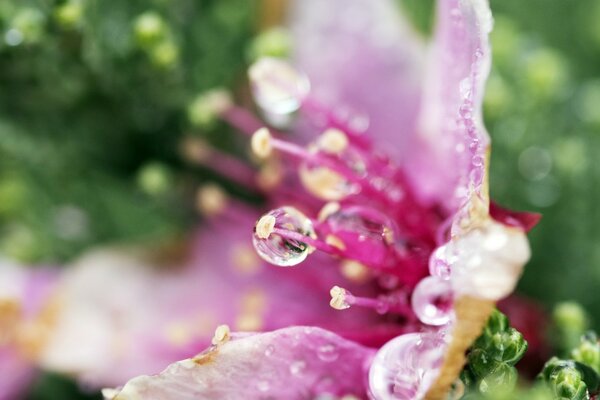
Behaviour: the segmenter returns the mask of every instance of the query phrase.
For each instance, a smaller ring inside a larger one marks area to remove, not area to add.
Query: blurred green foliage
[[[129,1],[72,0],[0,1],[0,201],[0,253],[29,262],[63,262],[92,244],[119,241],[159,240],[180,231],[191,221],[190,207],[184,207],[187,175],[195,173],[180,162],[178,143],[184,132],[193,131],[187,121],[185,110],[190,100],[204,90],[218,86],[232,86],[241,73],[248,41],[254,30],[253,0],[178,0]]]

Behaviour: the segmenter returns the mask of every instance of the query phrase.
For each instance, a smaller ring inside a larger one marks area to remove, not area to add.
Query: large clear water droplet
[[[322,229],[335,236],[343,242],[345,247],[344,256],[364,263],[368,265],[383,265],[387,261],[392,261],[392,255],[396,232],[394,223],[385,215],[377,210],[362,206],[351,206],[342,208],[326,217]]]
[[[264,57],[255,62],[249,69],[248,73],[252,86],[252,90],[256,103],[268,114],[283,115],[291,113],[295,111],[300,107],[303,100],[309,91],[310,85],[307,77],[285,61],[280,59],[268,57]]]
[[[369,387],[371,395],[374,400],[413,400],[422,398],[437,376],[442,361],[445,343],[440,337],[432,333],[410,333],[397,337],[384,345],[376,354],[369,370]]]
[[[276,233],[272,233],[265,239],[256,234],[256,228],[253,237],[253,244],[259,256],[268,262],[278,266],[284,267],[297,265],[305,260],[312,248],[307,243],[297,240],[284,237]],[[274,228],[297,233],[303,236],[311,237],[315,236],[312,221],[299,211],[291,207],[283,207],[273,210],[265,215],[275,218],[275,223]]]
[[[412,296],[412,306],[413,310],[421,322],[428,325],[439,326],[447,324],[451,319],[453,312],[452,306],[453,300],[453,292],[450,280],[445,280],[439,277],[432,276],[421,280],[414,290]]]

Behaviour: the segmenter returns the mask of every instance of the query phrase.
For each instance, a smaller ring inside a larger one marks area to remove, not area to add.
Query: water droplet
[[[249,68],[248,74],[251,81],[253,94],[256,102],[263,110],[269,114],[288,114],[298,110],[304,98],[309,91],[310,85],[306,76],[297,70],[284,60],[268,57],[260,59]]]
[[[450,254],[450,250],[447,245],[442,245],[435,250],[431,255],[429,261],[429,269],[430,275],[438,277],[444,279],[449,279],[451,271],[451,265],[453,261],[452,255]]]
[[[258,380],[256,384],[258,390],[262,392],[266,392],[270,389],[270,385],[268,381],[264,380]]]
[[[328,215],[324,222],[323,229],[328,234],[333,234],[345,244],[345,256],[368,265],[382,265],[387,261],[391,261],[396,233],[395,225],[388,217],[377,210],[362,206],[350,206],[341,208],[337,211]]]
[[[265,350],[264,354],[268,357],[272,356],[275,350],[274,346],[272,345],[268,345]]]
[[[272,264],[280,266],[293,266],[298,264],[305,260],[311,250],[310,246],[302,241],[286,238],[274,232],[264,239],[254,232],[253,239],[253,243],[256,250],[261,257]],[[274,229],[280,229],[311,237],[315,235],[311,220],[295,209],[291,207],[283,207],[271,211],[265,215],[275,217],[275,222]]]
[[[370,392],[375,400],[396,400],[400,399],[413,400],[422,398],[433,381],[437,377],[438,369],[441,365],[445,344],[441,338],[432,333],[412,333],[399,336],[384,345],[376,354],[369,370],[369,386]]]
[[[425,324],[430,325],[439,326],[447,324],[450,320],[453,312],[452,309],[453,293],[450,281],[442,279],[438,277],[431,276],[421,280],[415,289],[412,295],[412,307],[419,320]]]
[[[339,355],[338,350],[336,345],[332,344],[326,344],[321,346],[320,346],[317,351],[318,351],[318,356],[320,360],[327,362],[331,362],[336,361]]]
[[[306,362],[302,360],[296,360],[291,363],[289,369],[290,367],[290,373],[294,376],[299,376],[302,374],[306,367]]]

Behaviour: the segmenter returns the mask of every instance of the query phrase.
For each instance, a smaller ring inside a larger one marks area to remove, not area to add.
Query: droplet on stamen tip
[[[299,211],[291,207],[282,207],[271,211],[262,217],[258,222],[255,228],[253,238],[253,244],[255,249],[261,258],[272,264],[279,266],[293,266],[298,264],[305,260],[308,255],[312,250],[312,247],[302,240],[302,236],[307,239],[315,237],[312,221]]]
[[[271,136],[270,132],[267,127],[262,127],[256,131],[253,135],[251,139],[251,146],[252,150],[258,157],[263,159],[269,157],[272,151]]]
[[[350,308],[350,304],[348,302],[346,297],[348,293],[345,289],[338,286],[331,287],[330,293],[331,297],[330,304],[331,307],[337,310],[344,310]]]

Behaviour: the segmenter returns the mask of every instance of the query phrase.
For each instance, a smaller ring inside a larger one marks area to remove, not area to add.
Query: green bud
[[[8,177],[0,180],[0,215],[13,213],[23,207],[23,203],[27,192],[27,187],[23,181],[15,177]]]
[[[562,360],[554,357],[545,364],[539,378],[547,383],[558,398],[572,400],[580,400],[589,399],[589,394],[582,374],[575,362]]]
[[[252,62],[262,57],[272,57],[285,58],[289,56],[291,49],[291,40],[288,31],[280,27],[272,28],[261,33],[255,37],[250,46],[249,51],[249,58]]]
[[[591,332],[581,337],[581,342],[578,347],[572,350],[571,355],[574,360],[582,363],[588,366],[598,373],[600,373],[600,343],[595,333]]]
[[[170,188],[172,179],[171,172],[167,166],[161,163],[153,162],[142,167],[138,173],[137,178],[137,182],[140,188],[149,195],[160,195],[166,193]]]
[[[479,383],[479,391],[483,393],[497,391],[512,391],[516,385],[518,374],[517,369],[507,364],[503,363],[498,366],[494,371],[483,378]]]
[[[484,100],[484,111],[486,115],[492,118],[497,118],[507,110],[512,101],[512,95],[510,89],[504,80],[497,74],[492,74],[488,80]]]
[[[84,8],[82,2],[78,0],[71,0],[57,7],[54,12],[54,16],[57,23],[62,27],[66,29],[71,29],[76,27],[80,25],[82,20]]]
[[[575,302],[564,302],[556,305],[553,311],[552,317],[557,331],[557,336],[559,341],[558,346],[564,351],[563,355],[578,344],[581,337],[588,328],[589,324],[589,319],[586,313],[580,305]]]
[[[188,118],[191,124],[197,127],[205,129],[211,128],[215,123],[219,114],[231,106],[232,102],[230,94],[225,89],[214,89],[203,93],[194,98],[188,106],[187,111]]]
[[[179,57],[179,49],[173,41],[169,40],[165,40],[157,44],[150,49],[149,55],[152,62],[156,67],[167,69],[172,67],[176,65],[178,61]]]
[[[133,29],[134,31],[135,37],[139,45],[143,47],[148,47],[157,43],[165,38],[168,30],[165,22],[161,15],[152,11],[147,11],[137,17],[134,21]]]
[[[519,40],[522,36],[512,20],[505,17],[499,16],[495,18],[494,24],[494,28],[491,35],[493,58],[495,63],[508,64],[513,62],[515,55],[518,51],[519,44]]]
[[[33,44],[37,43],[41,40],[44,33],[46,19],[43,13],[39,9],[33,8],[24,8],[19,10],[10,23],[10,27],[5,36],[5,39],[9,45],[19,45],[20,43]]]
[[[510,328],[503,336],[503,347],[502,360],[510,365],[515,365],[524,355],[528,347],[528,344],[525,340],[522,334],[513,328]]]
[[[549,48],[541,48],[532,52],[527,59],[525,67],[525,76],[527,85],[532,92],[537,96],[542,99],[554,98],[561,94],[567,83],[567,72],[566,59],[561,54],[554,50]]]

